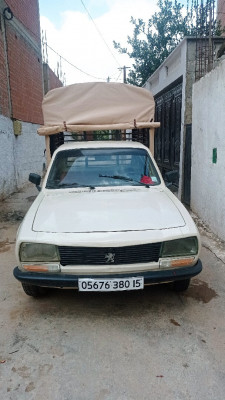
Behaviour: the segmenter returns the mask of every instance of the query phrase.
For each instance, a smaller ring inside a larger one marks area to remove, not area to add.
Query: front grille
[[[159,258],[161,243],[151,243],[149,244],[140,245],[121,247],[113,247],[108,248],[94,247],[82,247],[62,246],[58,246],[61,261],[61,265],[110,265],[129,264],[142,263],[157,262]]]

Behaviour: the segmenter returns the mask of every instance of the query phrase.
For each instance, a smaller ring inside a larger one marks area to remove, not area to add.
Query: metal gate
[[[190,205],[191,189],[191,157],[192,137],[192,126],[193,125],[190,124],[186,125],[185,143],[184,158],[184,162],[183,183],[183,189],[182,194],[183,192],[182,200],[185,204]]]
[[[87,132],[80,132],[79,134],[75,134],[67,132],[62,132],[58,134],[50,135],[50,150],[51,156],[57,148],[61,145],[66,142],[73,141],[94,141],[111,140],[111,141],[115,140],[119,141],[123,140],[140,142],[149,148],[149,129],[134,129],[129,133],[121,131],[109,131]]]
[[[175,170],[179,170],[180,156],[180,142],[181,120],[182,96],[182,80],[180,80],[175,82],[177,83],[159,95],[155,97],[156,109],[156,115],[155,120],[161,122],[161,126],[156,130],[155,139],[155,159],[164,177],[165,172]],[[180,182],[176,182],[177,187]]]

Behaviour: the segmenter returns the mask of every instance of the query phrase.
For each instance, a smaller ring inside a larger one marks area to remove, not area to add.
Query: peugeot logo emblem
[[[115,257],[115,253],[108,253],[104,255],[106,256],[105,257],[106,263],[114,263]]]

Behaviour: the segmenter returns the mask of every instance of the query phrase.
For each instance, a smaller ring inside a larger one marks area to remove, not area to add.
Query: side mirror
[[[165,182],[166,187],[170,189],[172,192],[176,192],[178,188],[179,182],[179,171],[177,170],[172,170],[174,171],[170,171],[166,172],[164,176]]]
[[[34,184],[35,184],[39,192],[41,190],[40,185],[41,180],[41,176],[37,174],[33,173],[30,173],[29,176],[29,181]]]

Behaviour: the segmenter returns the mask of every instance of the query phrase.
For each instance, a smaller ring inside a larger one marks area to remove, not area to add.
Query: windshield
[[[160,179],[152,161],[148,153],[145,149],[138,149],[128,148],[124,149],[114,148],[102,148],[100,149],[82,149],[64,150],[57,153],[49,174],[47,181],[46,188],[52,189],[76,187],[89,187],[92,189],[96,187],[138,185],[151,186],[160,184]]]

